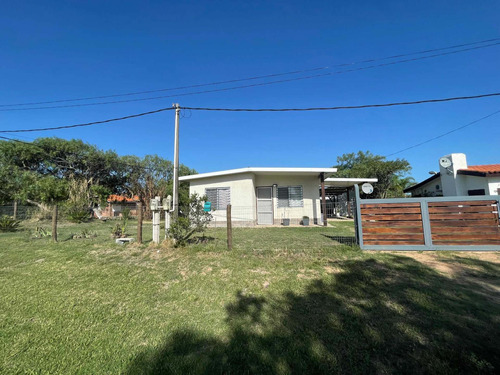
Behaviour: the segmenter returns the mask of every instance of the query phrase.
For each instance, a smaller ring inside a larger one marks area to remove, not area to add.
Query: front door
[[[257,224],[262,225],[273,225],[273,208],[272,191],[272,187],[257,187]]]

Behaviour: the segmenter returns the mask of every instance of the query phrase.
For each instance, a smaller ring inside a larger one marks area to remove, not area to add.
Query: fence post
[[[232,229],[231,210],[231,205],[227,205],[226,211],[227,233],[227,244],[228,250],[232,250]]]
[[[56,203],[53,208],[52,221],[52,240],[53,242],[57,242],[57,228],[58,210],[58,206]]]
[[[143,209],[142,202],[140,201],[138,202],[137,203],[137,222],[138,220],[137,227],[137,241],[140,245],[142,243],[142,239],[143,219]]]
[[[356,205],[354,213],[355,217],[355,226],[356,240],[358,245],[362,248],[363,248],[363,239],[362,228],[361,217],[360,200],[359,187],[356,183],[354,186],[355,197],[355,205]]]
[[[17,219],[17,212],[18,204],[17,200],[14,200],[13,205],[13,218],[16,219]]]
[[[423,199],[420,203],[421,209],[422,223],[424,238],[424,243],[426,247],[431,248],[432,246],[432,239],[430,221],[428,207],[428,201]]]

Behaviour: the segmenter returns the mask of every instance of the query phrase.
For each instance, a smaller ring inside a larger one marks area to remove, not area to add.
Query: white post
[[[161,213],[159,205],[160,203],[160,197],[155,197],[155,198],[151,200],[151,207],[153,218],[153,237],[152,239],[154,243],[159,243],[160,241],[160,227]]]
[[[163,208],[165,212],[165,240],[168,236],[168,231],[170,227],[171,212],[172,198],[170,195],[165,199],[163,199]]]
[[[178,103],[172,105],[176,108],[175,111],[175,125],[174,148],[174,164],[173,187],[173,214],[174,220],[178,216],[179,200],[179,139],[179,127],[180,107]]]

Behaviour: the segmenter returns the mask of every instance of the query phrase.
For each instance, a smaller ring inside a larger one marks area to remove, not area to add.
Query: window
[[[439,191],[440,189],[440,185],[436,185],[436,190]]]
[[[278,207],[303,207],[303,193],[302,186],[286,186],[288,187],[279,186],[277,189],[278,203]]]
[[[211,203],[212,209],[217,210],[224,210],[230,203],[230,187],[223,187],[221,188],[206,188],[205,193],[207,197],[207,201]]]
[[[471,190],[468,190],[468,195],[470,196],[485,195],[485,189],[475,189]]]

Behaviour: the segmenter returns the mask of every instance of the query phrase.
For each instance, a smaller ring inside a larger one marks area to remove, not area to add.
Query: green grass
[[[24,224],[25,231],[0,235],[0,373],[63,374],[73,373],[92,374],[167,374],[324,373],[328,374],[411,373],[498,373],[500,368],[498,344],[500,340],[499,267],[496,263],[446,252],[440,256],[439,261],[464,272],[448,276],[402,254],[362,252],[358,248],[341,245],[331,237],[353,235],[352,222],[332,222],[330,227],[234,229],[234,251],[225,250],[225,229],[208,229],[203,241],[182,250],[146,245],[115,245],[109,234],[114,223],[94,223],[78,225],[65,223],[60,226],[58,244],[52,244],[49,239],[30,239],[35,224]],[[92,239],[71,239],[84,229],[95,231],[99,235]],[[151,241],[151,226],[145,226],[146,241]]]

